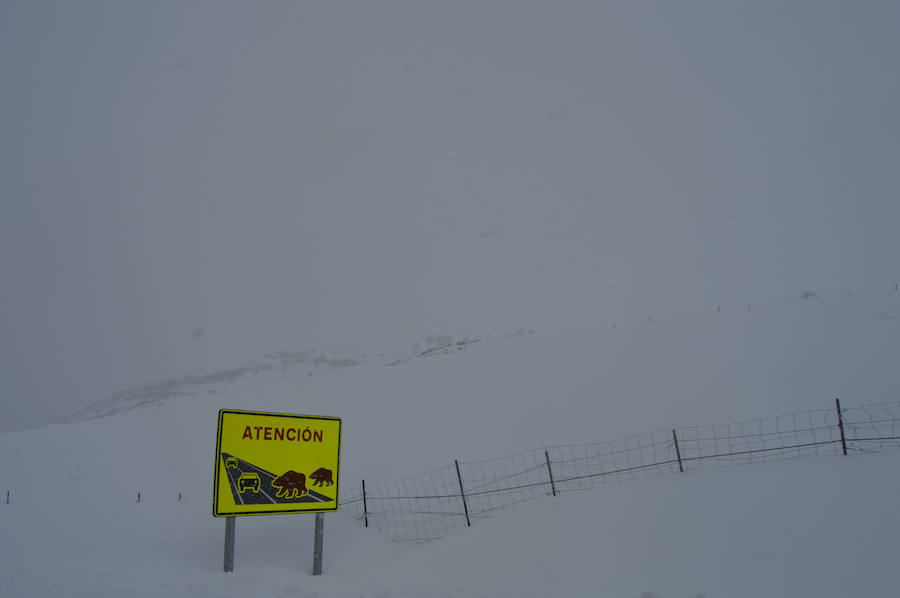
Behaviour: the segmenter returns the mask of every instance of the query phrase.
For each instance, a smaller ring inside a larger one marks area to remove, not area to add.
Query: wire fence
[[[340,507],[368,527],[373,527],[393,540],[418,544],[433,541],[517,505],[561,493],[588,490],[603,484],[655,475],[705,469],[722,466],[779,461],[812,456],[875,452],[900,449],[900,401],[842,409],[838,400],[834,408],[805,411],[769,418],[728,424],[682,427],[648,433],[613,441],[573,445],[560,445],[530,450],[500,458],[468,462],[454,462],[448,466],[394,481],[361,486],[341,492]]]

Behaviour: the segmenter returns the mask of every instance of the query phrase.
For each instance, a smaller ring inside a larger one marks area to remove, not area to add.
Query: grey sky
[[[361,352],[438,333],[487,334],[527,327],[593,326],[806,290],[891,284],[898,274],[900,207],[900,88],[897,2],[159,2],[8,0],[0,8],[0,377],[3,381],[0,431],[30,426],[149,380],[227,366],[275,349],[324,347]]]

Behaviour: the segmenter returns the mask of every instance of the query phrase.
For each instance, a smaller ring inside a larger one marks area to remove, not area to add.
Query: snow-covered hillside
[[[395,544],[341,512],[326,516],[326,575],[311,579],[312,516],[279,516],[238,520],[235,574],[221,573],[223,522],[210,517],[216,410],[225,407],[330,415],[344,418],[341,485],[388,480],[463,460],[486,458],[551,444],[613,440],[629,434],[681,425],[728,422],[832,405],[836,396],[847,406],[896,400],[900,373],[900,295],[882,289],[871,293],[832,291],[785,301],[702,309],[693,314],[577,330],[544,331],[409,353],[403,360],[370,359],[317,377],[291,367],[264,369],[249,375],[205,382],[210,389],[96,419],[0,435],[0,490],[10,489],[11,504],[0,504],[0,592],[5,596],[547,596],[873,596],[894,594],[898,583],[889,564],[900,548],[896,510],[898,454],[830,456],[609,484],[595,490],[535,501],[421,548]]]

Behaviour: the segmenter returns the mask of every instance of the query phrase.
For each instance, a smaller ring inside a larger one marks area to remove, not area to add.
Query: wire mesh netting
[[[557,494],[590,489],[602,484],[661,474],[734,465],[786,460],[818,455],[832,455],[847,452],[875,452],[900,449],[900,401],[843,409],[841,418],[837,409],[812,410],[757,420],[727,424],[683,427],[653,432],[607,442],[547,447],[482,461],[461,462],[396,481],[364,485],[341,493],[341,509],[396,541],[426,543],[522,503]]]
[[[822,454],[835,454],[841,451],[840,434],[836,410],[813,410],[758,420],[728,424],[686,427],[677,429],[683,460],[691,466],[700,469],[720,465],[732,465],[784,460]]]
[[[410,541],[417,543],[426,542],[441,538],[454,529],[466,526],[465,509],[462,502],[459,482],[453,465],[399,480],[367,486],[364,499],[361,488],[341,497],[341,508],[348,508],[353,516],[361,521],[367,518],[370,525],[387,534],[391,539]]]
[[[887,450],[900,449],[900,402],[883,403],[843,409],[843,420],[847,438],[848,450],[853,450],[861,452],[878,452]]]

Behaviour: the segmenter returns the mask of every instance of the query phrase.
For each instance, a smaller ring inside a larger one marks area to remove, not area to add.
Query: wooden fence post
[[[838,418],[838,422],[840,433],[843,455],[848,455],[847,449],[844,426],[843,422],[842,413],[839,397],[835,399]]]
[[[459,467],[458,460],[454,460],[460,488],[462,501],[463,503],[467,525],[469,527],[471,527],[471,523],[469,514],[462,480]]]
[[[368,520],[367,501],[366,492],[365,481],[363,478],[362,483],[362,493],[364,512],[364,517],[365,527],[368,528]]]
[[[549,457],[549,453],[547,449],[545,451],[546,462],[550,479],[552,494],[555,498],[557,495],[553,474]]]
[[[675,430],[673,428],[672,433],[679,467],[679,471],[682,473],[684,472],[682,460],[680,453],[680,450],[677,435]]]

